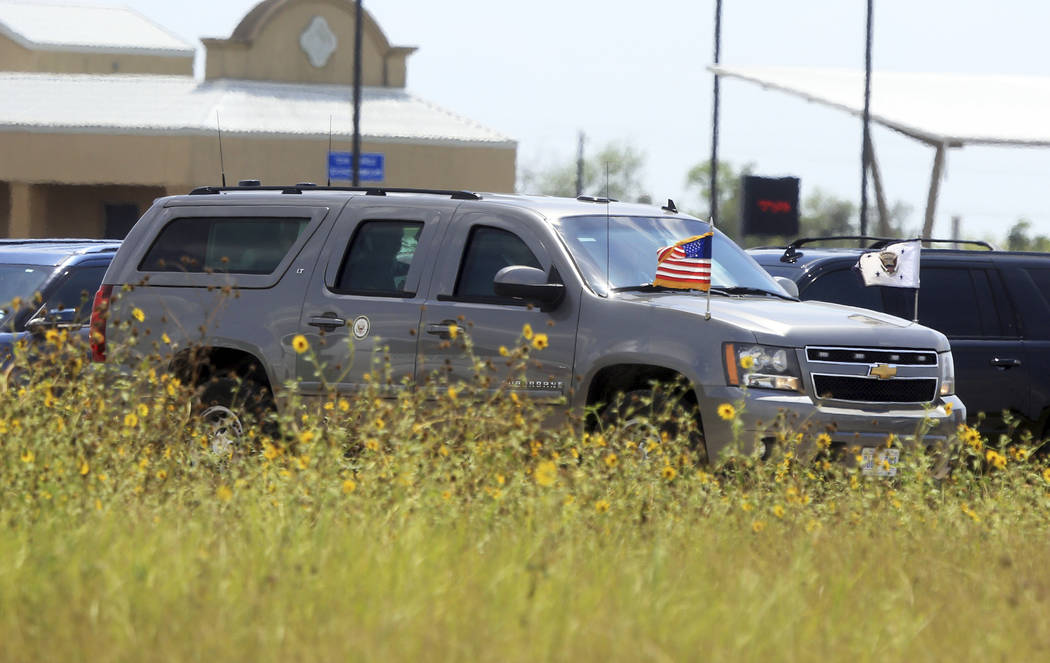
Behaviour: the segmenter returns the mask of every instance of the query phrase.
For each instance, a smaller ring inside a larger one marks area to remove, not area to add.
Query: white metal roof
[[[49,50],[81,52],[134,53],[153,55],[193,57],[195,47],[138,13],[126,7],[77,5],[53,2],[0,0],[0,33],[31,50]]]
[[[222,79],[199,82],[188,76],[0,73],[0,130],[46,132],[209,135],[215,134],[217,112],[224,133],[321,137],[328,136],[330,117],[334,136],[344,137],[352,135],[352,86],[280,83]],[[361,135],[372,141],[479,143],[500,147],[515,147],[513,139],[397,88],[364,87],[362,92]]]
[[[892,72],[879,71],[872,74],[871,93],[871,120],[930,143],[953,145],[976,144],[1050,146],[1050,122],[1046,119],[1050,105],[1050,77],[1039,76]],[[854,70],[781,67],[729,66],[710,66],[710,70],[726,78],[737,78],[847,111],[858,116],[863,114],[864,71]]]

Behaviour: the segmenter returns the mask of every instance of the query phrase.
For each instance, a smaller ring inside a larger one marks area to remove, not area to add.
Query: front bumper
[[[833,446],[847,448],[882,447],[892,433],[905,446],[944,446],[956,432],[959,425],[965,423],[966,409],[957,396],[942,397],[927,407],[874,404],[851,406],[815,404],[806,394],[754,388],[744,390],[736,387],[714,386],[705,388],[700,400],[702,422],[709,456],[713,461],[732,449],[745,453],[753,453],[776,441],[802,433],[799,454],[815,453],[815,438],[822,433],[830,435]],[[722,419],[719,413],[719,406],[731,404],[735,411],[735,421]]]

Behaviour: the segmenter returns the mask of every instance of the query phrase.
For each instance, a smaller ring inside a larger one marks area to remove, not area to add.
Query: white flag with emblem
[[[886,286],[918,289],[920,284],[919,274],[921,247],[920,240],[909,240],[888,245],[881,250],[868,252],[861,255],[856,266],[860,273],[866,286]]]

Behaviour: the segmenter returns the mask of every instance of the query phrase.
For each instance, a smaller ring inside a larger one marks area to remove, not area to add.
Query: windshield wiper
[[[712,286],[711,290],[716,293],[728,295],[756,295],[771,296],[792,301],[798,301],[797,298],[763,289],[744,286],[736,286],[728,287]]]
[[[683,292],[698,291],[698,289],[685,289],[673,288],[665,286],[659,286],[651,284],[639,284],[641,285],[626,286],[611,288],[612,292]]]

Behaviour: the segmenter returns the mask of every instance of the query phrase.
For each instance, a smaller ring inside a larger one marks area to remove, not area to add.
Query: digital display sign
[[[749,175],[744,175],[741,183],[742,191],[741,230],[744,235],[768,235],[797,236],[799,229],[799,200],[800,180],[796,177],[771,178]]]

